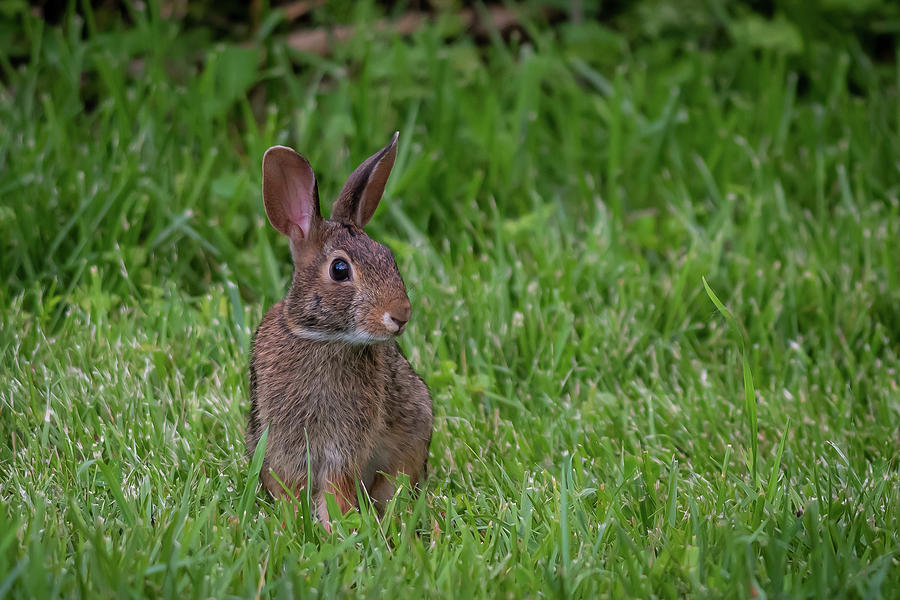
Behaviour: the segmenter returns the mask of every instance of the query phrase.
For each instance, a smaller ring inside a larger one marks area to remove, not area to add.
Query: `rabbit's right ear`
[[[316,178],[308,161],[294,150],[284,146],[273,146],[266,151],[263,158],[263,181],[262,186],[265,211],[272,226],[281,233],[294,240],[293,229],[299,230],[302,239],[310,235],[310,229],[321,217]]]

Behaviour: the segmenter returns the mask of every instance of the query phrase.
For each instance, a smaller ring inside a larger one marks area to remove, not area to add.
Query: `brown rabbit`
[[[250,365],[251,408],[246,436],[247,449],[252,455],[266,426],[269,430],[260,479],[274,497],[287,496],[285,488],[298,497],[307,484],[319,518],[330,531],[325,495],[333,493],[342,513],[357,505],[357,482],[378,505],[392,498],[396,474],[407,473],[413,486],[424,477],[433,422],[431,397],[427,388],[406,359],[394,338],[402,333],[410,316],[410,304],[405,287],[390,249],[368,237],[362,230],[375,211],[396,158],[397,132],[387,146],[363,162],[350,176],[334,204],[330,221],[321,217],[316,179],[308,161],[290,148],[274,145],[263,157],[263,201],[271,226],[289,238],[294,265],[293,281],[285,298],[270,308],[255,334]]]

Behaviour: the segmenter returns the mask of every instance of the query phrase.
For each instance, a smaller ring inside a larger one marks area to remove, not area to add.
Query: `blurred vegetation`
[[[639,2],[589,2],[557,0],[509,5],[519,23],[498,33],[485,26],[477,30],[453,17],[460,8],[473,8],[482,16],[488,8],[508,5],[450,1],[361,3],[344,0],[301,2],[303,9],[286,18],[295,2],[74,2],[0,1],[0,81],[26,109],[6,115],[3,133],[33,145],[35,121],[61,119],[57,132],[73,153],[85,152],[77,131],[64,129],[83,122],[64,119],[77,113],[97,125],[117,123],[113,149],[135,135],[143,141],[140,122],[161,111],[169,115],[171,127],[190,131],[199,126],[197,141],[210,138],[211,129],[222,128],[249,168],[263,148],[250,145],[257,131],[279,126],[266,108],[296,99],[297,85],[307,86],[306,102],[314,104],[318,90],[340,86],[353,101],[341,130],[321,131],[336,156],[342,139],[356,156],[369,147],[374,121],[363,120],[388,106],[363,106],[374,78],[393,88],[390,103],[416,109],[428,114],[441,113],[444,93],[434,87],[434,68],[452,69],[444,85],[487,85],[476,65],[499,55],[499,68],[527,47],[565,46],[576,86],[607,91],[616,83],[596,74],[613,71],[623,59],[667,70],[666,86],[694,79],[693,67],[677,58],[695,52],[713,52],[720,58],[709,73],[716,88],[763,86],[748,49],[758,51],[765,61],[777,61],[797,98],[833,98],[844,91],[854,97],[880,93],[896,72],[900,3],[884,0],[786,0],[763,2],[696,0],[643,0]],[[83,188],[85,170],[79,170],[80,183],[46,179],[39,199],[22,200],[30,210],[45,204],[42,215],[0,215],[0,225],[16,223],[19,231],[6,237],[1,276],[13,292],[24,289],[29,281],[51,281],[67,287],[81,268],[70,261],[89,242],[66,233],[76,223],[63,215],[79,212],[81,191],[56,198],[60,184]],[[208,274],[222,246],[241,247],[256,229],[256,223],[230,213],[228,231],[184,216],[164,225],[138,222],[144,202],[134,199],[161,191],[118,189],[127,202],[123,208],[104,207],[90,226],[116,223],[130,227],[131,255],[125,265],[144,266],[150,253],[160,245],[192,263],[191,273]],[[189,203],[212,215],[202,196],[229,198],[253,192],[243,178],[222,174],[208,148],[184,143],[172,155],[200,163],[199,180],[174,182],[180,194],[193,185]],[[429,40],[412,48],[396,76],[387,62],[367,56],[372,49],[390,52],[389,33],[366,27],[380,18],[394,19],[411,11],[424,11],[438,19],[435,27],[413,33],[413,40]],[[289,33],[354,23],[364,32],[323,56],[292,50],[282,42]],[[501,182],[496,192],[521,194],[563,184],[580,165],[549,166],[543,177],[513,189]],[[142,148],[137,167],[161,176],[167,169],[154,166],[173,139],[165,136]],[[463,38],[469,31],[481,47],[459,44],[448,48],[450,60],[438,59],[437,45]],[[476,172],[486,157],[468,148],[456,156]],[[241,286],[257,287],[244,264],[235,265]],[[427,233],[440,233],[440,220],[415,223]],[[61,108],[47,103],[49,90],[59,91],[64,88]],[[5,144],[0,168],[18,160]],[[892,154],[885,151],[869,159],[891,164]],[[190,248],[164,243],[174,237],[189,240]],[[643,206],[641,194],[631,195],[632,209]],[[95,257],[92,261],[120,263],[120,257]],[[283,112],[302,110],[300,105],[287,105]],[[315,124],[296,125],[312,134]],[[208,276],[182,282],[189,285],[207,280]]]

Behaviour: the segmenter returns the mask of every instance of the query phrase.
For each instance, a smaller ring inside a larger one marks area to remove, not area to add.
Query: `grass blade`
[[[265,428],[254,451],[239,504],[239,513],[242,526],[246,526],[248,518],[249,511],[256,498],[256,494],[259,487],[259,477],[265,453],[269,428]]]
[[[727,309],[709,285],[705,277],[701,278],[706,293],[717,309],[726,319],[728,323],[735,331],[739,340],[742,366],[744,395],[744,408],[750,430],[751,456],[751,474],[755,484],[759,486],[758,469],[758,437],[757,406],[753,379],[747,355],[744,334],[732,312]]]

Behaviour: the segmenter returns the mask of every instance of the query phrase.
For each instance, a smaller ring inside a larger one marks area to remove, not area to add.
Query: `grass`
[[[726,40],[712,46],[673,36],[650,40],[602,25],[527,23],[530,40],[476,44],[448,18],[403,40],[372,33],[355,38],[327,58],[291,53],[272,35],[245,45],[211,43],[205,32],[161,20],[152,10],[131,12],[132,25],[99,28],[93,15],[49,26],[22,12],[16,39],[0,55],[0,468],[0,597],[312,597],[357,594],[369,597],[673,597],[896,598],[900,587],[900,249],[900,119],[897,64],[868,62],[839,44],[809,39],[803,56]],[[429,485],[418,497],[401,490],[380,522],[365,507],[338,520],[331,535],[259,491],[243,447],[249,337],[264,312],[285,290],[290,268],[287,246],[266,223],[260,197],[260,158],[271,143],[293,144],[312,161],[323,198],[333,198],[352,167],[380,146],[399,128],[400,156],[370,233],[392,248],[409,287],[415,313],[401,344],[434,393],[436,416]]]

